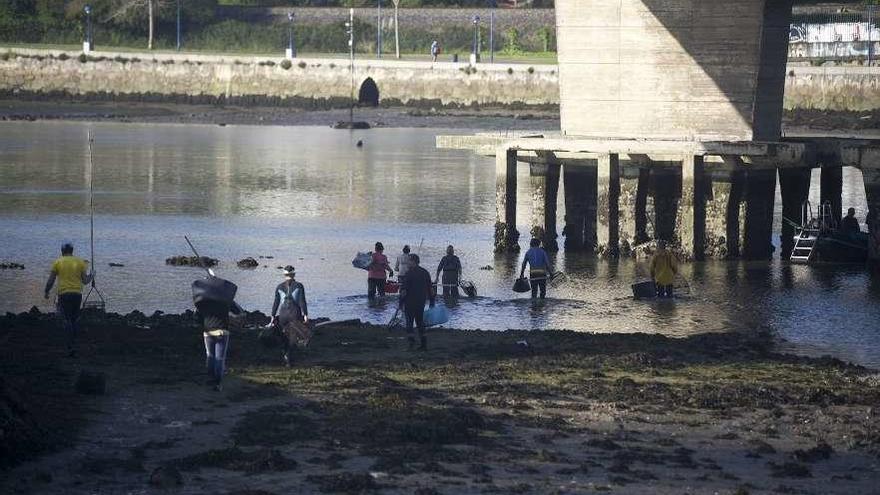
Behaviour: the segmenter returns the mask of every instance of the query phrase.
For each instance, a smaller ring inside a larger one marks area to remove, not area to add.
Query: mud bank
[[[140,102],[120,102],[73,100],[52,100],[0,99],[0,121],[27,121],[50,120],[78,121],[234,125],[328,126],[338,121],[348,119],[348,108],[322,109],[222,105],[202,105]],[[402,107],[360,108],[355,110],[356,119],[368,121],[372,127],[405,128],[417,128],[421,127],[496,130],[538,130],[559,129],[559,108],[550,109],[489,107],[453,109],[433,108],[410,108]],[[787,131],[880,131],[880,111],[843,112],[796,109],[787,111],[784,116],[784,125]]]
[[[291,369],[280,367],[279,350],[262,347],[255,334],[265,315],[251,314],[247,324],[233,333],[225,391],[216,393],[204,385],[201,335],[190,314],[88,317],[78,359],[64,358],[62,334],[53,316],[33,313],[0,317],[1,370],[16,405],[3,413],[28,423],[31,434],[1,453],[8,470],[0,482],[2,493],[161,492],[161,486],[176,486],[176,493],[542,493],[712,493],[866,493],[872,491],[880,468],[880,423],[876,413],[880,398],[880,378],[875,372],[831,359],[808,359],[775,353],[771,336],[765,333],[706,334],[681,340],[652,335],[582,334],[562,331],[484,332],[443,329],[430,331],[428,352],[408,352],[404,334],[369,325],[324,326]],[[82,369],[106,373],[108,390],[104,396],[77,396],[71,384]]]

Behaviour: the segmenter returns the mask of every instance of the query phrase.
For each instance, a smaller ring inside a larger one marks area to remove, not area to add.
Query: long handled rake
[[[85,310],[94,310],[104,312],[106,307],[106,302],[102,292],[98,288],[95,280],[96,276],[94,237],[94,196],[93,192],[94,176],[94,168],[92,146],[93,140],[91,132],[89,130],[88,135],[89,180],[90,220],[90,246],[91,256],[90,260],[92,277],[91,286],[86,296],[83,300],[82,307]]]

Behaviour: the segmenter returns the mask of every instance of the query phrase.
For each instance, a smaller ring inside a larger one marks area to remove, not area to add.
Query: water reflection
[[[434,148],[435,131],[428,129],[388,129],[349,133],[320,128],[240,127],[58,123],[1,123],[0,136],[0,258],[22,262],[28,270],[0,272],[0,311],[23,311],[34,305],[49,309],[41,294],[46,269],[64,238],[86,247],[88,236],[87,205],[88,166],[85,141],[87,127],[95,133],[96,220],[99,278],[112,311],[180,311],[190,307],[189,284],[200,270],[165,266],[164,258],[188,252],[182,236],[189,233],[206,254],[222,259],[218,272],[239,284],[243,306],[268,311],[281,265],[293,264],[308,289],[312,314],[385,323],[397,308],[392,300],[372,306],[366,302],[366,274],[350,266],[353,255],[383,240],[392,259],[404,244],[412,245],[432,273],[449,243],[454,245],[465,266],[465,278],[475,281],[481,297],[462,301],[452,310],[452,324],[468,329],[559,328],[601,332],[656,332],[676,336],[705,332],[769,328],[800,352],[828,353],[880,366],[876,324],[880,315],[880,274],[855,267],[844,269],[811,268],[773,263],[702,263],[682,266],[688,285],[676,303],[632,301],[630,284],[648,274],[643,261],[598,262],[589,256],[561,252],[553,262],[570,276],[560,287],[550,289],[548,301],[535,303],[510,291],[521,260],[492,254],[494,211],[494,160]],[[864,190],[855,171],[844,171],[845,203],[864,211]],[[234,263],[238,258],[268,256],[256,270],[238,270]],[[519,231],[528,233],[529,201],[521,201],[518,210]],[[520,167],[520,197],[530,197],[526,167]],[[360,138],[366,142],[361,150],[353,145]],[[126,265],[109,269],[110,261]]]

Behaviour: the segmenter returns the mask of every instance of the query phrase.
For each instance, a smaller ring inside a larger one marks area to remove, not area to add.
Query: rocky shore
[[[562,331],[486,332],[440,329],[430,331],[428,352],[407,352],[403,333],[351,322],[322,326],[308,349],[299,352],[294,368],[280,367],[279,350],[263,347],[256,335],[267,317],[254,312],[233,333],[226,390],[217,394],[204,385],[201,334],[191,315],[86,315],[79,359],[64,358],[63,337],[55,316],[36,312],[0,317],[0,426],[3,493],[159,493],[172,487],[179,493],[595,493],[868,493],[874,490],[880,464],[880,374],[833,359],[810,359],[775,353],[772,335],[761,332],[700,335],[683,340],[643,334],[587,334]],[[107,377],[104,395],[77,395],[73,385],[82,371]]]

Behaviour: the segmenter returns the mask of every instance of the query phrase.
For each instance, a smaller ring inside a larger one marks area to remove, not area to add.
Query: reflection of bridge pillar
[[[742,249],[742,257],[749,260],[769,259],[772,254],[772,241],[776,180],[776,169],[770,170],[749,170],[746,175],[745,221]]]
[[[687,155],[682,159],[682,176],[681,197],[679,201],[678,216],[678,230],[681,250],[688,259],[700,260],[704,258],[706,227],[706,180],[704,170],[704,161],[702,156]]]
[[[740,207],[743,189],[742,172],[736,170],[729,172],[721,171],[706,175],[706,216],[705,253],[706,257],[714,259],[734,259],[739,257],[740,251],[739,245],[740,235]]]
[[[606,154],[599,157],[597,171],[597,213],[596,217],[597,231],[597,252],[606,256],[615,257],[619,255],[619,208],[620,186],[620,175],[619,154]]]
[[[564,164],[563,169],[563,175],[565,195],[565,226],[563,232],[565,236],[565,249],[572,252],[590,250],[595,249],[595,218],[590,219],[589,214],[595,215],[596,191],[596,168],[592,166],[585,166]]]
[[[831,204],[831,212],[835,222],[839,223],[842,217],[842,191],[843,185],[842,170],[842,166],[836,166],[824,167],[821,169],[820,190],[820,203],[824,205],[829,200]]]
[[[496,213],[495,252],[515,252],[519,250],[518,240],[519,236],[516,226],[517,178],[517,152],[512,150],[499,150],[496,154]]]
[[[795,228],[788,222],[791,221],[800,224],[802,220],[802,210],[804,202],[808,200],[812,172],[811,168],[780,168],[779,177],[782,200],[782,217],[783,215],[781,234],[781,257],[785,259],[789,258],[794,247]]]
[[[558,193],[560,174],[560,164],[539,163],[530,165],[530,180],[532,187],[533,208],[531,233],[533,237],[541,239],[545,249],[549,251],[558,251],[556,222]]]

